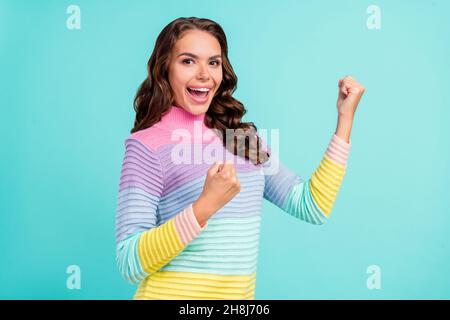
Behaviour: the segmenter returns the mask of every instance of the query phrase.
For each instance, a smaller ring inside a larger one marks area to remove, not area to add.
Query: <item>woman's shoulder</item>
[[[160,147],[170,141],[171,136],[169,131],[158,123],[157,123],[149,127],[132,133],[125,139],[125,143],[132,141],[137,141],[149,148],[152,151],[156,151]]]

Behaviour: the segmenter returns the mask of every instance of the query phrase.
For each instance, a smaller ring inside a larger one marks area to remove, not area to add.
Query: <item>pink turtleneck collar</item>
[[[163,116],[161,120],[161,124],[169,128],[183,128],[192,127],[195,121],[201,122],[203,125],[204,123],[205,112],[199,115],[195,115],[184,109],[184,108],[172,105],[167,113]]]

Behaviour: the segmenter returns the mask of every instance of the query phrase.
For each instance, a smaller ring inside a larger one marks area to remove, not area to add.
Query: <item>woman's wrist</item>
[[[335,133],[338,137],[344,140],[349,144],[351,131],[352,130],[353,120],[353,116],[345,115],[341,115],[341,113],[338,117],[338,122],[337,127]]]
[[[201,194],[198,199],[193,203],[192,208],[195,216],[200,226],[203,228],[209,218],[211,214],[210,211],[207,206],[207,203]]]

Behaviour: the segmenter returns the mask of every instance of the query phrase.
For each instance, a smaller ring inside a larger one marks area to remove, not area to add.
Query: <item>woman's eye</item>
[[[219,66],[220,65],[220,61],[218,60],[215,60],[211,61],[211,64],[215,66]],[[192,64],[189,62],[193,62],[193,60],[191,59],[185,59],[181,61],[183,62],[181,63],[186,64]]]

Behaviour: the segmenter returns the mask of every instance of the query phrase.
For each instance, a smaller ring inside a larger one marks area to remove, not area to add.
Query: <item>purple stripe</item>
[[[189,157],[187,157],[189,164],[184,163],[176,164],[172,158],[172,149],[177,145],[171,144],[167,144],[157,149],[160,156],[161,162],[165,176],[166,185],[163,192],[163,195],[168,194],[183,185],[198,178],[206,175],[208,170],[213,164],[213,162],[219,160],[223,162],[229,157],[230,157],[234,164],[237,172],[244,172],[259,171],[262,166],[256,166],[247,159],[232,154],[227,150],[223,149],[222,157],[216,156],[213,161],[210,159],[203,159],[202,156],[197,156],[200,163],[194,163],[195,157],[194,150],[195,146],[191,147],[191,153]],[[203,151],[209,145],[201,145],[199,149],[199,154],[203,155]]]
[[[148,150],[145,145],[133,139],[127,139],[125,143],[126,145],[126,149],[122,167],[120,182],[119,187],[119,192],[130,187],[137,187],[145,191],[150,194],[157,196],[161,196],[163,185],[163,175],[159,159]]]

